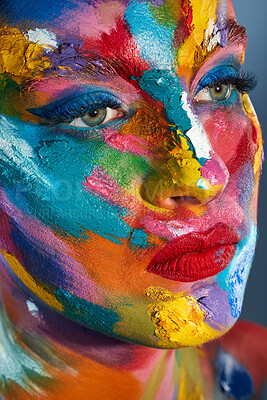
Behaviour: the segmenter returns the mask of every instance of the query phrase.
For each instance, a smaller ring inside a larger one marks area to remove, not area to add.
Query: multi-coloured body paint
[[[257,196],[262,150],[260,127],[247,93],[255,83],[252,77],[242,72],[246,37],[244,29],[237,24],[230,0],[104,1],[61,1],[33,2],[30,12],[25,2],[3,0],[0,31],[0,101],[1,268],[2,323],[0,329],[4,350],[0,356],[1,392],[4,399],[88,399],[89,391],[92,399],[209,399],[224,395],[213,388],[214,375],[203,353],[193,347],[220,337],[233,326],[240,313],[245,286],[254,252],[256,237]],[[221,381],[225,380],[225,363],[230,360],[243,377],[250,368],[222,352],[218,356],[218,369]],[[239,392],[234,388],[228,394],[239,397]],[[258,379],[259,372],[253,370],[253,377]],[[138,345],[156,348],[144,349]]]

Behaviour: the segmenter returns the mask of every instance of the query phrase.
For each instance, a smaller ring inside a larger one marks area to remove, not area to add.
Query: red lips
[[[202,233],[196,232],[187,234],[177,238],[168,243],[162,250],[160,250],[147,267],[147,271],[161,276],[168,279],[183,282],[190,282],[206,278],[215,275],[228,266],[235,253],[236,245],[240,240],[239,236],[233,229],[222,223],[219,223],[211,229]]]

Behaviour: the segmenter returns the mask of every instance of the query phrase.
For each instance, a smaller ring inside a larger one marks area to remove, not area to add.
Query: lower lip
[[[147,269],[147,271],[171,280],[183,282],[190,282],[210,277],[217,274],[227,267],[235,254],[236,245],[222,245],[205,250],[198,253],[186,254],[158,264],[150,265]]]
[[[224,225],[222,225],[203,234],[189,234],[179,238],[169,243],[155,256],[147,267],[147,271],[155,274],[167,279],[183,282],[192,282],[198,280],[207,278],[216,275],[228,266],[234,256],[239,238],[238,234]],[[222,243],[222,238],[228,237],[228,243]],[[182,255],[180,249],[183,248]]]

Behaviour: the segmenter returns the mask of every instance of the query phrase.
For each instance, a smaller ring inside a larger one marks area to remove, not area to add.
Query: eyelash
[[[241,71],[238,75],[236,72],[224,70],[220,69],[221,70],[216,70],[212,71],[208,74],[203,77],[197,87],[195,94],[195,96],[198,92],[206,87],[213,87],[216,85],[231,85],[235,87],[240,93],[248,93],[252,91],[257,85],[257,80],[256,75],[250,72],[245,72]]]
[[[43,107],[35,109],[28,109],[28,111],[44,120],[46,124],[53,125],[66,124],[71,122],[75,119],[81,117],[87,113],[96,110],[100,108],[106,108],[119,109],[122,105],[119,99],[115,96],[109,93],[97,92],[95,93],[88,94],[81,97],[68,100],[63,103],[59,101],[53,102],[53,103]]]

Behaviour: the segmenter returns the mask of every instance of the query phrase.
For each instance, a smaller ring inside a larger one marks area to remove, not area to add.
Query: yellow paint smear
[[[54,295],[46,290],[39,284],[35,281],[31,275],[27,273],[27,272],[18,260],[14,256],[7,252],[3,250],[0,251],[17,277],[22,281],[24,285],[30,289],[35,295],[51,307],[63,312],[63,307],[57,300]]]
[[[31,76],[34,73],[39,72],[50,66],[50,61],[45,55],[43,46],[39,44],[31,42],[16,28],[5,26],[0,29],[0,73],[4,74],[5,73],[13,75],[16,81],[20,81]]]
[[[205,315],[199,306],[196,300],[191,296],[187,296],[182,293],[172,294],[165,289],[153,287],[149,287],[146,292],[146,295],[154,301],[149,306],[147,311],[155,327],[154,333],[161,340],[158,344],[160,347],[165,348],[173,347],[173,348],[198,345],[213,339],[221,335],[222,332],[214,330],[205,321]]]
[[[190,35],[179,49],[177,56],[177,60],[179,68],[179,75],[186,77],[187,82],[191,78],[192,68],[201,64],[207,56],[209,52],[215,47],[209,48],[212,38],[212,27],[216,22],[216,9],[218,4],[218,0],[190,0],[190,3],[193,9],[192,31]]]
[[[254,158],[254,175],[258,175],[256,174],[259,173],[261,164],[261,160],[263,147],[263,142],[262,138],[261,129],[259,122],[252,104],[251,102],[248,94],[243,94],[242,98],[243,110],[249,117],[252,121],[257,131],[258,145],[258,149]]]
[[[171,156],[167,162],[167,167],[172,179],[173,184],[179,188],[181,194],[186,196],[190,193],[191,196],[195,197],[203,202],[212,197],[213,197],[223,189],[223,185],[216,185],[212,186],[209,181],[201,176],[201,165],[195,157],[194,153],[189,149],[188,140],[181,132],[177,131],[177,137],[173,139],[175,146],[170,151]],[[198,182],[201,178],[205,185],[205,189],[198,187]],[[177,138],[179,139],[179,145],[175,143],[177,142]]]

